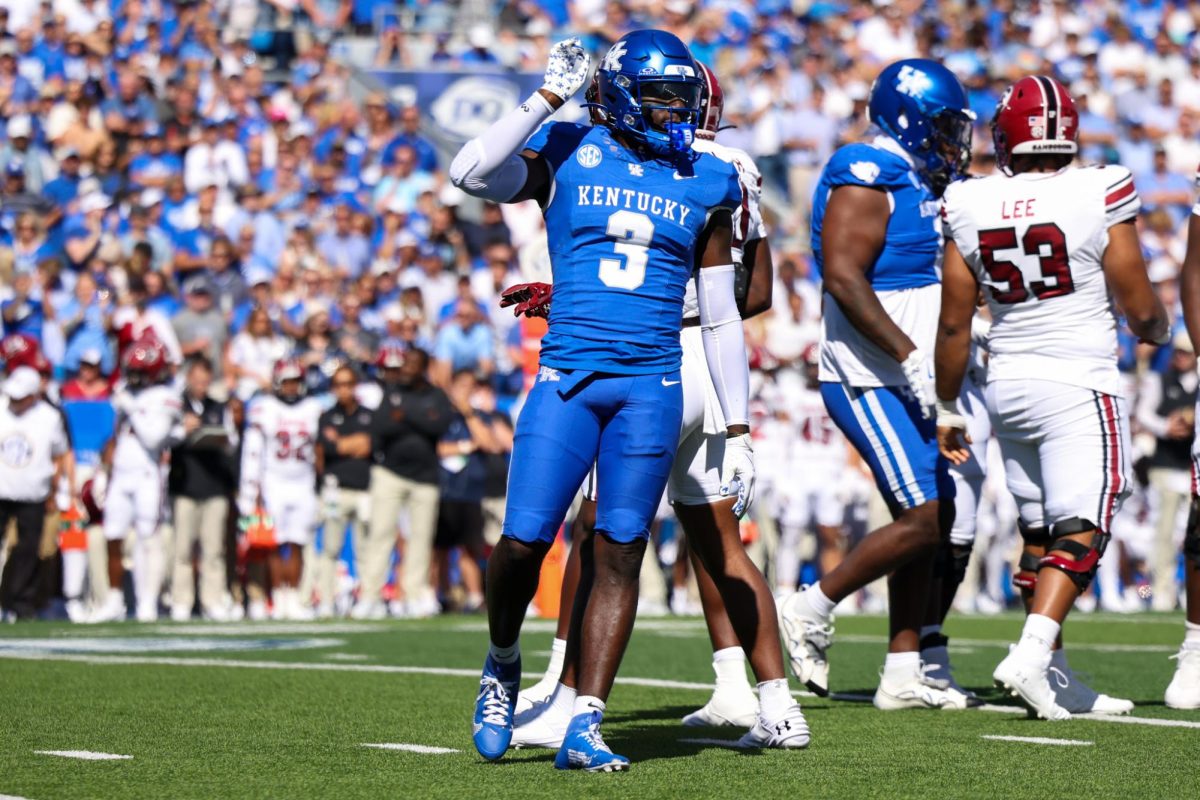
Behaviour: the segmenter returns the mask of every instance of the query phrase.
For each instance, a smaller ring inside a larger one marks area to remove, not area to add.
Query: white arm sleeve
[[[524,186],[527,175],[527,167],[524,159],[517,154],[530,137],[554,111],[548,101],[536,91],[528,100],[496,121],[480,136],[466,143],[451,163],[448,173],[452,183],[470,195],[495,202],[507,202]]]
[[[696,278],[701,330],[706,359],[723,415],[727,426],[748,424],[748,407],[749,373],[742,322],[737,306],[734,291],[734,268],[731,264],[699,269]]]

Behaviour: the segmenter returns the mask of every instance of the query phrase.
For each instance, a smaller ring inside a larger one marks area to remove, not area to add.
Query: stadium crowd
[[[250,541],[261,522],[239,497],[239,450],[247,406],[279,389],[278,360],[295,358],[304,392],[325,413],[313,437],[328,477],[313,489],[324,531],[305,548],[296,615],[421,616],[482,606],[480,562],[498,535],[513,414],[535,373],[543,321],[515,317],[497,304],[502,288],[545,275],[546,233],[537,207],[479,204],[449,184],[428,116],[381,93],[351,91],[349,77],[360,65],[417,69],[540,69],[554,31],[582,32],[594,53],[628,30],[652,25],[675,32],[720,75],[727,92],[723,142],[751,152],[761,169],[777,272],[772,311],[746,323],[753,369],[760,498],[745,534],[780,591],[821,573],[884,511],[869,478],[817,405],[805,402],[821,297],[806,235],[813,182],[835,146],[863,137],[869,83],[882,64],[913,55],[940,59],[961,76],[977,115],[973,170],[994,170],[987,124],[1004,85],[1036,71],[1059,76],[1081,107],[1081,159],[1129,166],[1144,204],[1140,224],[1152,279],[1168,307],[1178,310],[1177,282],[1200,145],[1200,8],[1183,0],[773,2],[439,2],[164,2],[153,0],[0,0],[0,301],[7,377],[0,432],[33,436],[58,466],[61,487],[39,473],[37,498],[10,482],[28,457],[1,443],[0,519],[14,518],[1,593],[7,617],[56,612],[61,598],[74,619],[94,618],[119,579],[99,525],[107,455],[64,465],[55,426],[20,422],[34,393],[76,409],[121,406],[123,358],[150,332],[163,348],[163,374],[182,399],[166,476],[160,576],[165,607],[182,620],[198,609],[215,620],[268,614],[266,582]],[[1180,325],[1172,347],[1156,350],[1124,335],[1121,365],[1136,412],[1139,487],[1114,529],[1121,557],[1104,560],[1096,600],[1107,610],[1174,609],[1196,386],[1195,353]],[[1013,600],[1006,577],[1017,550],[1015,511],[998,468],[992,471],[971,578],[958,600],[963,611],[997,611]],[[668,520],[644,575],[644,608],[693,612],[679,546]],[[430,425],[382,434],[399,385],[429,405]],[[371,43],[366,65],[345,56],[354,40]],[[28,506],[50,505],[49,536]],[[113,557],[137,562],[133,536]],[[355,557],[339,560],[348,523]],[[883,597],[867,593],[859,604],[878,610]]]

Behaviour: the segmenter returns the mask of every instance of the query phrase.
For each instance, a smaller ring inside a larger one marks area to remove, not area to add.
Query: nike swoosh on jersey
[[[661,382],[663,387],[667,387],[677,385],[682,382],[679,380],[669,381],[664,377]]]
[[[674,180],[683,180],[692,179],[698,176],[694,174],[690,175],[682,175],[675,171],[674,176]]]

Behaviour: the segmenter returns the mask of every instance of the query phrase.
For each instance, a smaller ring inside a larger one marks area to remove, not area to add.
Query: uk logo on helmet
[[[933,87],[933,82],[925,72],[914,68],[910,65],[904,65],[897,75],[897,91],[913,97],[921,97]]]
[[[599,148],[592,144],[587,144],[580,148],[576,153],[576,158],[579,164],[586,168],[593,168],[599,165],[602,160],[602,154]]]
[[[622,40],[612,46],[605,56],[600,68],[604,70],[620,71],[622,67],[622,59],[626,53],[627,47],[626,43]]]

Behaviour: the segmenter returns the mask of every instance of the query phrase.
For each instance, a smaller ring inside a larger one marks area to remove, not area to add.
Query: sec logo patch
[[[592,144],[587,144],[580,148],[576,153],[576,158],[579,164],[586,168],[593,168],[599,165],[602,160],[602,154],[599,148]]]

